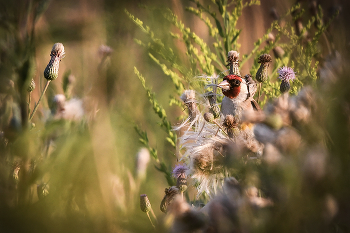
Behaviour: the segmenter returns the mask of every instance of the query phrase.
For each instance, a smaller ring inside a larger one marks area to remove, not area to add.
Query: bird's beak
[[[221,82],[222,83],[217,84],[217,87],[221,88],[223,91],[226,91],[230,89],[230,84],[226,81],[228,80],[225,80]]]

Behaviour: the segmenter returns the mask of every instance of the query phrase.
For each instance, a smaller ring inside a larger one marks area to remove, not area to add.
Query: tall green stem
[[[149,215],[149,212],[146,212],[147,215],[150,221],[150,222],[155,229],[155,226],[152,221]]]
[[[51,82],[51,80],[47,80],[47,82],[39,99],[33,110],[32,114],[30,115],[29,120],[33,120],[32,119],[39,105],[41,100],[45,93],[48,87],[50,82]]]
[[[258,96],[257,103],[259,103],[261,95],[261,93],[262,83],[259,83],[259,89]]]

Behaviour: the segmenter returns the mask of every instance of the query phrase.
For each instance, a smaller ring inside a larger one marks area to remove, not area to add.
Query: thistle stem
[[[28,114],[30,114],[31,110],[30,111],[31,99],[31,92],[29,92],[28,103]]]
[[[204,128],[205,124],[205,123],[204,121],[202,128],[201,126],[201,130],[199,132],[197,137],[199,137],[201,133]]]
[[[32,114],[30,116],[29,120],[33,120],[32,119],[39,105],[41,100],[45,93],[48,87],[51,80],[47,80],[47,82],[39,99],[33,110]]]
[[[156,215],[155,215],[153,210],[151,206],[150,210],[152,214],[152,215],[156,221],[157,223],[158,221]]]
[[[261,87],[262,85],[263,84],[259,83],[259,89],[258,96],[257,103],[259,103],[261,95]]]
[[[155,227],[149,215],[149,212],[146,212],[147,215],[153,227],[155,228]]]
[[[224,134],[229,137],[229,136],[221,126],[215,121],[213,121],[219,128],[220,129],[221,129]]]

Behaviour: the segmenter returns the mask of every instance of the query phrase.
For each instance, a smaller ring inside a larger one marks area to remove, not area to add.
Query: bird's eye
[[[233,81],[233,85],[235,86],[239,86],[240,85],[240,81],[236,79],[234,80]]]

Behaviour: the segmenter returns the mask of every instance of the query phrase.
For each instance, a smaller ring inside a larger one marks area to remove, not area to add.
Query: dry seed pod
[[[199,111],[196,102],[195,95],[195,91],[193,90],[185,90],[183,94],[180,96],[181,100],[185,103],[188,109],[188,112],[190,119],[191,122],[196,119],[196,118],[199,113]]]
[[[267,80],[268,76],[268,72],[269,64],[272,60],[270,55],[268,54],[262,54],[258,59],[258,63],[260,63],[261,64],[256,74],[256,80],[259,82],[265,82]]]
[[[213,114],[214,118],[218,118],[220,115],[220,109],[216,102],[216,100],[215,96],[213,92],[209,92],[207,96],[207,97],[209,101],[210,107],[209,111]]]
[[[140,194],[140,207],[142,211],[146,213],[150,211],[151,209],[151,204],[146,194],[142,194],[141,196]]]
[[[231,51],[228,52],[227,58],[227,62],[228,62],[226,66],[228,66],[230,70],[230,74],[232,74],[240,76],[239,65],[239,53],[236,51],[231,50]]]
[[[59,67],[59,63],[62,57],[63,58],[65,54],[65,52],[64,47],[62,43],[55,43],[53,47],[50,54],[51,58],[49,63],[45,69],[44,72],[44,77],[49,80],[54,80],[58,77]]]
[[[165,213],[166,213],[169,206],[178,194],[180,194],[180,190],[175,186],[171,186],[173,187],[166,188],[165,191],[165,195],[162,201],[160,206],[160,210]]]
[[[238,125],[233,115],[226,115],[225,119],[224,120],[223,125],[225,128],[229,137],[232,138],[233,138],[234,134],[234,128],[238,126]]]
[[[212,123],[214,120],[215,119],[213,114],[209,112],[206,112],[206,114],[205,112],[203,116],[204,118],[207,122]]]

